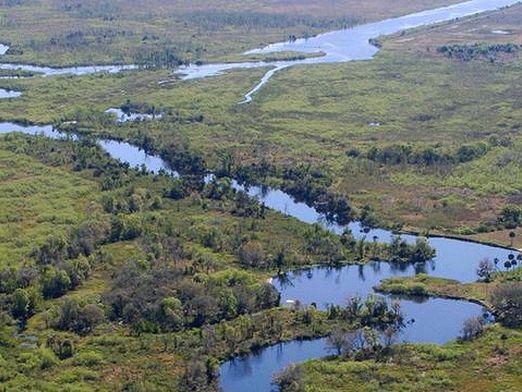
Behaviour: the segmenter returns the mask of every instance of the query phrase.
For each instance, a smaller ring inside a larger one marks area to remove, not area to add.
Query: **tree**
[[[485,319],[481,316],[475,316],[477,317],[472,317],[464,321],[461,338],[463,340],[470,340],[474,339],[482,334],[485,324]]]
[[[91,266],[88,260],[85,256],[80,256],[77,258],[72,260],[68,260],[65,265],[65,269],[67,273],[71,283],[71,290],[77,287],[87,279],[90,274],[91,270]]]
[[[280,249],[277,253],[275,257],[274,262],[275,265],[278,270],[278,274],[280,272],[282,267],[284,267],[285,263],[285,253],[283,249]]]
[[[225,288],[221,290],[218,296],[218,305],[220,309],[220,314],[221,312],[220,318],[227,319],[231,319],[237,316],[238,305],[238,301],[231,288]]]
[[[393,345],[396,341],[399,335],[400,329],[394,326],[389,326],[384,330],[382,334],[382,338],[383,344],[387,347]]]
[[[522,223],[522,207],[514,205],[506,205],[501,212],[499,220],[502,225],[508,229],[514,229]]]
[[[105,318],[104,312],[98,305],[94,304],[87,304],[81,308],[79,316],[74,329],[75,332],[81,335],[86,335],[92,332],[94,328],[103,322]]]
[[[266,267],[265,253],[260,243],[256,241],[250,241],[242,246],[239,251],[238,255],[240,263],[246,266],[256,268],[262,268]]]
[[[179,386],[181,391],[193,392],[214,391],[217,387],[217,374],[215,364],[211,361],[200,358],[192,360],[188,365],[182,378]]]
[[[71,281],[66,271],[62,270],[56,270],[53,266],[48,266],[44,271],[42,275],[41,281],[42,287],[42,292],[45,298],[55,298],[63,295],[66,291],[70,289],[71,285]]]
[[[40,265],[47,265],[51,264],[58,265],[62,262],[65,257],[65,249],[67,245],[66,239],[62,237],[49,236],[47,240],[44,244],[37,248],[33,250],[31,254],[36,260]]]
[[[162,329],[165,331],[177,331],[181,329],[184,323],[184,319],[183,310],[182,304],[180,300],[174,297],[167,297],[162,300],[160,308],[160,313],[158,318],[162,325]]]
[[[388,251],[390,256],[391,261],[394,261],[403,263],[407,262],[414,263],[423,263],[436,256],[435,249],[430,246],[426,238],[418,237],[413,245],[409,244],[399,236],[394,236],[388,247]]]
[[[58,357],[62,360],[72,357],[74,354],[74,345],[72,341],[68,339],[66,339],[60,344],[60,348],[59,352]]]
[[[346,316],[349,321],[353,321],[359,317],[362,311],[363,305],[361,298],[357,296],[349,298],[345,309]]]
[[[346,332],[344,336],[343,355],[348,358],[353,358],[357,354],[366,348],[366,341],[365,330],[361,328],[353,331]]]
[[[507,283],[497,286],[493,291],[491,295],[491,302],[499,320],[506,325],[512,327],[518,327],[522,326],[522,282],[514,282],[510,283]]]
[[[495,266],[492,261],[488,258],[483,258],[479,263],[477,270],[477,274],[479,278],[486,282],[490,282],[492,274],[495,270]]]
[[[31,310],[31,305],[29,295],[26,290],[19,288],[16,289],[11,298],[12,305],[11,306],[11,312],[14,318],[24,320],[28,318],[30,314]]]
[[[410,257],[410,261],[414,263],[427,261],[435,257],[435,249],[430,246],[426,238],[418,237],[413,248],[413,253]]]
[[[81,335],[87,335],[98,325],[105,319],[103,310],[96,304],[87,304],[82,307],[76,299],[67,299],[62,306],[58,308],[56,316],[51,320],[51,324],[55,329],[71,331]]]
[[[300,392],[304,391],[304,387],[302,371],[300,367],[296,365],[290,365],[283,371],[275,375],[273,380],[273,384],[276,384],[281,392]]]

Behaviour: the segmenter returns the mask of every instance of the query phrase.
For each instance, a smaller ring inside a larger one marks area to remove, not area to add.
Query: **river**
[[[384,261],[360,265],[351,265],[335,268],[320,267],[287,273],[283,278],[274,277],[273,283],[280,293],[282,302],[298,299],[304,304],[316,303],[323,310],[327,304],[344,304],[349,296],[357,295],[363,297],[373,292],[373,288],[384,278],[396,276],[412,276],[421,272],[434,276],[449,278],[467,282],[476,281],[476,269],[481,258],[499,258],[503,262],[512,251],[504,248],[455,239],[432,237],[427,239],[438,255],[431,261],[421,265],[398,266]],[[271,389],[271,378],[274,373],[283,369],[289,364],[322,357],[327,355],[325,338],[316,340],[288,342],[266,348],[257,353],[241,358],[234,359],[223,364],[220,371],[222,388],[227,392],[254,391],[265,392]],[[435,298],[422,298],[408,299],[400,298],[402,308],[408,320],[414,320],[400,335],[400,341],[445,343],[457,337],[464,321],[470,317],[482,314],[485,310],[479,305],[465,301]],[[237,189],[246,191],[268,207],[308,223],[320,223],[335,233],[343,233],[345,226],[327,223],[322,215],[304,203],[297,202],[289,195],[280,190],[253,186],[246,189],[234,181],[233,186]],[[148,154],[140,148],[124,142],[108,140],[98,140],[99,145],[114,158],[136,168],[144,167],[149,171],[156,174],[164,172],[173,176],[179,176],[160,157]],[[42,135],[56,139],[66,137],[77,139],[76,135],[66,136],[48,126],[26,126],[10,123],[0,123],[0,134],[15,131],[32,135]],[[373,241],[374,236],[381,242],[389,242],[394,233],[383,229],[363,230],[360,222],[352,222],[349,227],[356,238],[365,237]],[[416,235],[402,235],[409,241],[415,241]]]
[[[400,17],[329,32],[306,39],[301,39],[291,42],[283,42],[271,44],[263,48],[246,51],[246,55],[257,54],[267,54],[279,52],[299,52],[309,54],[325,53],[323,55],[299,60],[267,62],[262,61],[254,62],[218,63],[199,65],[194,64],[181,67],[176,72],[185,80],[189,80],[219,75],[228,70],[272,67],[254,87],[244,95],[244,100],[240,103],[248,103],[252,101],[254,95],[278,72],[291,66],[332,63],[339,63],[358,60],[370,60],[379,50],[377,46],[371,44],[371,40],[390,35],[413,28],[449,21],[468,16],[517,4],[521,0],[474,0],[436,9],[418,12]]]
[[[399,268],[386,262],[376,262],[361,266],[350,265],[339,268],[316,268],[288,273],[284,279],[274,278],[273,283],[280,292],[283,301],[290,299],[299,299],[303,304],[316,303],[321,309],[330,303],[343,304],[349,295],[365,296],[373,292],[373,287],[385,278],[393,276],[413,276],[420,272],[435,276],[470,282],[476,280],[476,269],[481,258],[499,258],[502,263],[512,251],[507,249],[454,239],[429,237],[429,244],[436,249],[437,255],[431,262],[421,265]],[[329,63],[371,59],[379,49],[369,43],[370,39],[395,33],[407,29],[454,19],[515,4],[516,0],[475,0],[447,7],[423,12],[319,35],[313,38],[287,43],[280,43],[247,52],[247,54],[262,54],[274,52],[295,51],[308,53],[323,52],[324,56],[292,61],[270,63],[254,62],[182,66],[178,71],[187,80],[217,75],[230,69],[272,67],[255,87],[245,95],[245,102],[249,102],[254,94],[278,71],[296,65]],[[293,341],[268,347],[255,354],[229,361],[223,364],[220,371],[222,388],[227,392],[251,391],[265,392],[271,390],[271,379],[274,373],[283,369],[289,364],[322,357],[327,355],[325,338],[308,341]],[[408,320],[413,320],[400,337],[401,341],[444,343],[456,338],[460,332],[463,321],[470,317],[482,314],[484,310],[480,305],[463,301],[434,298],[413,299],[401,298],[401,303]],[[289,195],[280,190],[253,186],[245,190],[252,196],[256,197],[268,207],[294,217],[306,223],[320,223],[333,232],[340,234],[346,227],[325,222],[323,216],[306,204],[297,202]],[[138,148],[127,143],[108,140],[99,140],[99,145],[113,157],[134,167],[144,166],[153,173],[164,171],[173,176],[178,176],[160,157],[150,155]],[[41,73],[45,76],[69,73],[80,75],[99,71],[118,72],[135,66],[95,66],[64,68],[36,67],[31,65],[1,64],[0,69],[19,69]],[[0,134],[16,131],[28,134],[41,134],[53,138],[64,137],[50,126],[23,126],[11,123],[0,123]],[[349,227],[356,238],[389,242],[394,234],[383,229],[363,230],[359,222],[352,222]],[[404,235],[408,241],[414,241],[416,237],[412,235]],[[0,55],[8,49],[5,45],[0,45]],[[235,182],[236,189],[245,189]]]

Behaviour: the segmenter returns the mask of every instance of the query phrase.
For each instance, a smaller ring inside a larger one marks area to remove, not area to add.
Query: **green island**
[[[505,318],[506,325],[496,324],[485,328],[475,321],[467,324],[463,329],[463,337],[458,341],[442,346],[426,344],[403,344],[395,346],[386,356],[379,358],[353,358],[349,356],[305,363],[300,382],[307,386],[302,390],[327,391],[387,390],[391,391],[446,390],[518,390],[521,385],[519,367],[521,363],[520,349],[522,342],[522,334],[519,328],[511,328],[521,323],[520,313],[504,315],[502,308],[504,291],[516,285],[520,287],[521,274],[519,270],[515,272],[497,274],[490,283],[480,282],[462,285],[456,281],[419,275],[412,278],[393,278],[385,280],[377,289],[378,292],[400,295],[430,296],[460,298],[485,304],[490,308],[499,311],[498,315]],[[518,308],[521,304],[520,290],[518,294]]]
[[[416,22],[418,26],[367,39],[364,27],[410,14],[460,4],[459,0],[367,0],[292,1],[192,0],[0,0],[0,391],[129,391],[254,392],[400,391],[522,391],[522,5],[502,0],[486,0],[485,12],[462,11],[462,17]],[[329,33],[345,29],[350,35],[329,42]],[[340,59],[328,51],[336,45],[350,53]],[[278,42],[284,49],[247,52]],[[204,77],[196,73],[216,65],[225,67]],[[18,97],[3,96],[4,91],[22,92]],[[249,103],[245,95],[257,86]]]

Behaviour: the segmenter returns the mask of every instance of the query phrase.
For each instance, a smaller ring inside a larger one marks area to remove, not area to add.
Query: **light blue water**
[[[222,63],[182,66],[175,72],[187,80],[219,75],[229,70],[271,67],[259,83],[246,93],[242,103],[252,102],[253,95],[261,89],[275,73],[286,68],[297,65],[304,65],[347,62],[357,60],[369,60],[378,52],[378,48],[370,44],[369,40],[384,36],[391,35],[405,30],[452,20],[516,4],[520,0],[474,0],[436,9],[424,11],[400,17],[373,23],[356,26],[352,28],[334,31],[306,39],[299,39],[293,42],[284,42],[272,44],[265,47],[248,51],[244,54],[266,54],[280,52],[325,53],[323,56],[291,61]]]
[[[437,255],[433,261],[415,266],[409,265],[399,266],[383,262],[376,262],[361,266],[345,266],[338,269],[318,268],[288,273],[284,279],[274,279],[273,283],[280,292],[283,302],[289,299],[298,299],[305,304],[316,303],[321,309],[332,303],[343,304],[349,296],[358,295],[364,298],[382,279],[393,276],[412,276],[420,272],[467,282],[476,280],[476,268],[483,257],[498,258],[503,261],[511,251],[497,247],[446,238],[429,238],[430,244],[436,249]],[[285,368],[288,364],[321,357],[327,354],[324,339],[300,342],[291,342],[265,349],[257,354],[227,362],[220,368],[221,384],[225,391],[267,391],[271,389],[271,375]],[[403,310],[408,319],[416,320],[401,335],[402,340],[410,342],[427,342],[444,343],[457,337],[464,321],[470,317],[480,315],[483,311],[481,306],[468,302],[443,299],[424,299],[423,301],[401,300]],[[333,232],[341,233],[345,228],[338,225],[326,225],[322,216],[309,206],[294,201],[291,196],[279,190],[253,187],[247,190],[250,195],[257,197],[269,207],[308,223],[320,222]],[[177,176],[160,157],[148,154],[141,149],[124,142],[100,140],[99,145],[113,157],[134,167],[144,167],[149,171],[157,174],[161,171]],[[0,134],[15,131],[31,134],[39,134],[54,138],[65,137],[50,126],[22,126],[10,123],[0,123]],[[388,242],[392,236],[391,232],[379,228],[364,234],[358,221],[350,224],[356,237],[377,237],[380,242]],[[234,182],[235,189],[245,188]],[[415,236],[405,236],[410,242]]]
[[[13,90],[9,90],[0,88],[0,99],[15,98],[20,97],[22,93],[18,91]]]

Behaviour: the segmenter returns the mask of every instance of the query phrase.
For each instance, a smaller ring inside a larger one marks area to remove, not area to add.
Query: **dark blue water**
[[[458,280],[462,282],[472,282],[477,280],[476,270],[480,261],[484,258],[498,258],[502,261],[499,265],[499,269],[512,251],[507,249],[454,239],[432,237],[427,239],[431,246],[436,249],[437,255],[431,264],[426,265],[426,272],[434,276]],[[318,222],[322,223],[326,228],[338,234],[342,234],[346,227],[341,225],[327,223],[323,215],[304,203],[296,202],[291,196],[280,190],[257,187],[252,187],[246,190],[251,196],[256,197],[267,206],[288,215],[295,217],[304,222],[312,224]],[[365,232],[360,222],[355,221],[347,225],[356,239],[366,238],[370,243],[375,236],[378,242],[389,243],[394,235],[390,230],[380,229],[375,229]],[[417,235],[402,235],[401,237],[409,242],[415,242]]]
[[[468,282],[476,281],[476,268],[483,257],[498,258],[503,261],[511,251],[506,249],[453,239],[439,238],[429,238],[430,244],[436,249],[437,255],[433,261],[417,266],[408,265],[400,267],[386,262],[375,262],[360,266],[354,265],[337,268],[316,268],[288,273],[284,279],[274,279],[273,284],[281,292],[282,301],[299,299],[304,304],[316,303],[319,308],[325,308],[328,303],[344,304],[349,296],[357,295],[364,297],[373,292],[372,288],[385,278],[395,276],[411,276],[421,273]],[[325,341],[320,339],[311,341],[291,342],[267,348],[254,355],[227,362],[221,367],[221,385],[225,391],[270,391],[272,375],[290,364],[327,355]],[[456,338],[459,334],[464,321],[470,317],[483,314],[482,306],[464,301],[441,299],[423,299],[411,300],[401,299],[400,303],[408,320],[413,320],[400,336],[400,341],[444,343]],[[252,187],[247,190],[250,195],[258,198],[269,207],[308,223],[320,222],[335,233],[342,233],[345,227],[326,223],[322,215],[303,203],[295,202],[291,196],[279,190],[256,187]],[[177,176],[161,158],[146,153],[139,148],[123,142],[100,140],[99,145],[113,157],[134,167],[144,167],[155,174],[164,171]],[[53,138],[64,137],[50,126],[22,126],[10,123],[0,123],[0,134],[15,131],[31,134],[40,134]],[[348,225],[357,238],[367,237],[371,241],[375,235],[380,242],[388,242],[393,235],[390,231],[379,229],[364,233],[359,222]],[[403,237],[412,242],[417,237],[409,235]],[[234,182],[235,189],[245,188]]]
[[[169,167],[160,157],[146,153],[144,150],[132,145],[128,143],[110,140],[101,140],[97,142],[108,154],[122,162],[127,163],[132,167],[137,168],[145,167],[150,172],[157,174],[161,172],[168,174],[175,177],[180,176],[177,172],[169,168]]]
[[[127,143],[111,140],[102,140],[97,142],[108,154],[124,163],[128,163],[131,167],[136,168],[144,167],[150,172],[157,174],[163,172],[172,176],[180,176],[177,172],[169,168],[168,166],[160,157],[146,153],[144,150]],[[18,132],[30,135],[40,135],[55,139],[70,138],[76,141],[77,137],[74,135],[67,135],[56,130],[50,125],[33,125],[25,126],[13,123],[4,122],[0,124],[0,134],[14,132]]]
[[[266,392],[274,389],[271,383],[274,374],[278,373],[292,363],[300,363],[307,360],[320,358],[332,354],[328,349],[325,338],[308,341],[294,341],[279,344],[263,349],[258,353],[228,361],[221,366],[220,373],[222,389],[227,392]],[[398,342],[422,342],[445,343],[453,339],[460,334],[462,323],[468,318],[481,315],[483,311],[480,306],[462,301],[439,299],[427,299],[422,304],[411,301],[401,301],[405,313],[414,316],[415,320],[400,337]]]
[[[222,366],[220,371],[221,379],[221,386],[224,391],[259,392],[266,392],[271,390],[271,381],[274,374],[291,364],[296,363],[303,362],[311,358],[318,358],[323,357],[328,354],[326,347],[326,339],[317,339],[309,341],[293,341],[285,343],[281,343],[264,349],[259,353],[236,359],[227,362]]]

